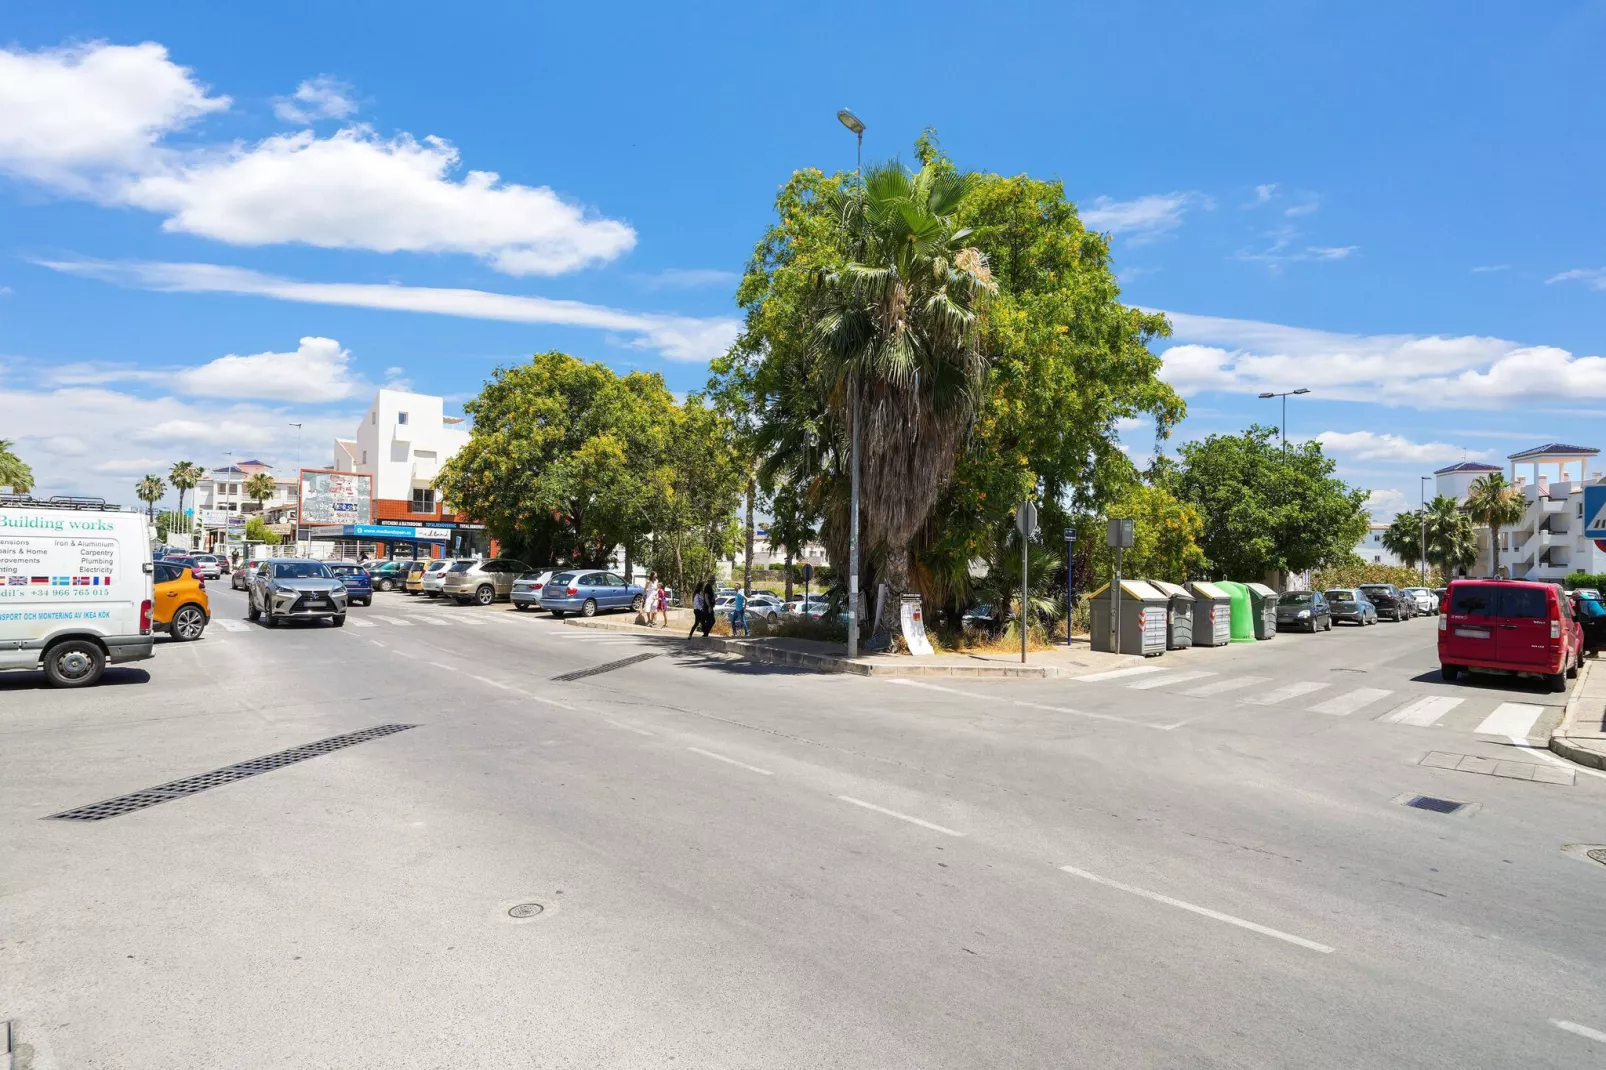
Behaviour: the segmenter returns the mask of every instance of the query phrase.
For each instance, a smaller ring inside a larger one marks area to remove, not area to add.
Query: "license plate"
[[[1488,629],[1466,628],[1459,627],[1455,629],[1454,634],[1459,637],[1485,639],[1490,638],[1491,633]]]

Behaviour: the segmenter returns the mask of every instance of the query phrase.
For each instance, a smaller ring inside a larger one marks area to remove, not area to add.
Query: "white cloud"
[[[1278,187],[1277,183],[1258,184],[1255,188],[1255,204],[1263,204],[1272,200]]]
[[[1483,273],[1494,273],[1509,270],[1510,264],[1497,264],[1495,265],[1485,265],[1475,266],[1471,269],[1472,273],[1478,274]]]
[[[584,327],[624,333],[633,346],[655,350],[671,360],[706,361],[724,352],[740,331],[740,321],[733,318],[696,318],[632,312],[579,302],[467,289],[418,287],[382,284],[302,282],[221,265],[78,260],[40,263],[53,269],[143,289],[173,292],[231,293],[318,304],[418,312],[497,321]]]
[[[1201,193],[1189,191],[1141,196],[1131,201],[1116,201],[1106,196],[1095,197],[1092,207],[1081,212],[1081,220],[1089,229],[1131,235],[1131,242],[1138,243],[1156,239],[1174,230],[1181,225],[1184,215],[1191,208],[1198,207],[1207,210],[1214,208],[1212,199]]]
[[[1299,204],[1293,205],[1285,209],[1283,215],[1290,217],[1302,216],[1316,212],[1320,206],[1320,197],[1311,194],[1308,199]]]
[[[1566,281],[1581,281],[1591,290],[1606,290],[1606,268],[1582,268],[1569,270],[1552,276],[1546,279],[1546,285]]]
[[[650,290],[668,289],[679,290],[718,286],[731,286],[740,281],[741,275],[737,272],[718,269],[685,269],[671,268],[652,274],[640,274],[632,276]]]
[[[1169,312],[1177,343],[1163,353],[1164,377],[1183,393],[1215,390],[1247,393],[1308,387],[1320,398],[1429,409],[1461,407],[1487,409],[1538,405],[1563,399],[1606,398],[1606,357],[1580,357],[1555,347],[1532,347],[1497,338],[1474,336],[1358,335]]]
[[[342,119],[356,113],[358,109],[353,99],[354,91],[350,85],[327,75],[302,81],[291,97],[274,99],[274,113],[281,120],[294,123],[308,123],[324,119]]]
[[[1319,261],[1333,261],[1345,259],[1358,250],[1356,245],[1330,247],[1307,245],[1296,247],[1296,241],[1302,233],[1291,225],[1285,225],[1262,234],[1270,241],[1266,248],[1259,250],[1244,249],[1235,254],[1234,259],[1264,263],[1274,272],[1280,271],[1283,266],[1289,263]]]
[[[1415,442],[1401,435],[1365,431],[1347,432],[1325,431],[1314,437],[1326,453],[1357,462],[1389,462],[1413,465],[1431,465],[1463,460],[1494,460],[1493,450],[1469,450],[1457,445],[1441,442]]]
[[[1404,493],[1396,489],[1373,489],[1363,506],[1376,519],[1391,519],[1393,515],[1406,508],[1406,503]]]
[[[178,372],[173,378],[178,390],[189,395],[208,397],[247,397],[255,399],[293,400],[319,403],[351,397],[365,386],[351,375],[349,352],[332,339],[310,336],[301,338],[297,350],[287,353],[265,352],[244,356],[229,354],[198,367]]]

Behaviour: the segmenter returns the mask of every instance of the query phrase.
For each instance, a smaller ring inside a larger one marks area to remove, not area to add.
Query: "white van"
[[[49,500],[0,496],[0,669],[44,669],[50,684],[59,687],[87,686],[98,682],[106,666],[153,657],[152,617],[154,598],[150,531],[143,515],[107,506],[99,499],[53,498]]]

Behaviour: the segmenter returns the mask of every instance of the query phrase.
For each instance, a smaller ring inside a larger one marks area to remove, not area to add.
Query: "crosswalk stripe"
[[[1480,734],[1498,735],[1516,738],[1526,738],[1535,723],[1544,712],[1545,707],[1535,704],[1512,702],[1506,702],[1497,707],[1473,732]]]
[[[1254,686],[1266,682],[1269,678],[1254,676],[1239,676],[1220,680],[1185,691],[1184,695],[1199,697],[1206,697]]]
[[[436,618],[422,616],[417,618],[419,622],[435,626],[452,626],[452,622]]]
[[[1420,698],[1408,701],[1391,711],[1377,718],[1380,723],[1403,724],[1422,727],[1431,726],[1443,716],[1462,704],[1465,700],[1461,698],[1446,696],[1425,696]]]
[[[233,633],[244,632],[250,630],[250,625],[242,621],[227,619],[220,619],[214,618],[213,622],[224,630]]]
[[[1266,706],[1280,704],[1328,688],[1331,684],[1323,682],[1301,681],[1261,694],[1248,697],[1246,701],[1252,704]]]
[[[395,617],[379,615],[375,615],[377,619],[382,620],[394,625],[406,627],[414,626],[411,621]]]
[[[1146,690],[1166,686],[1217,675],[1216,673],[1207,671],[1185,671],[1165,674],[1159,677],[1146,678],[1127,685],[1129,689]]]
[[[354,627],[363,628],[372,628],[377,626],[371,621],[353,618],[349,618],[348,623]]]
[[[1097,682],[1162,671],[1161,666],[1143,665],[1078,676],[1074,678],[1077,682]]]
[[[1394,693],[1386,689],[1376,689],[1362,688],[1345,692],[1311,708],[1312,712],[1327,714],[1337,716],[1345,716]]]

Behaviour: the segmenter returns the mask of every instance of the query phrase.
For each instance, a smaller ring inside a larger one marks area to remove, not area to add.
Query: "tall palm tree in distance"
[[[25,494],[33,489],[34,479],[31,467],[22,461],[13,451],[13,442],[8,440],[0,440],[0,486],[9,486],[18,494]]]
[[[1469,569],[1477,563],[1476,536],[1472,520],[1462,509],[1459,501],[1452,496],[1438,495],[1427,504],[1425,518],[1428,562],[1439,569],[1447,582],[1457,569]]]
[[[980,347],[980,306],[997,289],[983,254],[964,243],[969,231],[959,228],[954,217],[975,184],[973,176],[955,173],[945,162],[933,160],[912,175],[897,161],[869,167],[861,183],[832,194],[830,206],[845,232],[848,261],[823,277],[814,346],[831,391],[830,406],[850,412],[856,392],[861,402],[861,506],[864,526],[862,546],[885,554],[881,573],[891,592],[883,612],[896,622],[900,594],[909,588],[910,543],[947,484],[976,411],[989,362]]]
[[[184,504],[186,492],[194,489],[205,475],[204,469],[198,463],[187,461],[179,461],[172,466],[168,475],[168,481],[178,492],[178,515],[184,518]],[[185,530],[187,534],[193,531],[193,524],[186,519]]]
[[[166,488],[166,483],[161,477],[153,474],[148,474],[140,479],[136,485],[136,494],[138,498],[146,503],[148,517],[153,523],[155,518],[155,505],[164,495]]]
[[[1519,523],[1526,512],[1526,501],[1521,490],[1507,480],[1504,474],[1495,472],[1477,478],[1470,485],[1465,510],[1472,520],[1487,527],[1490,533],[1491,555],[1490,577],[1499,573],[1498,540],[1501,528]]]
[[[245,495],[258,503],[258,505],[273,497],[276,491],[276,485],[272,477],[264,472],[259,472],[250,476],[245,482],[243,488]]]

